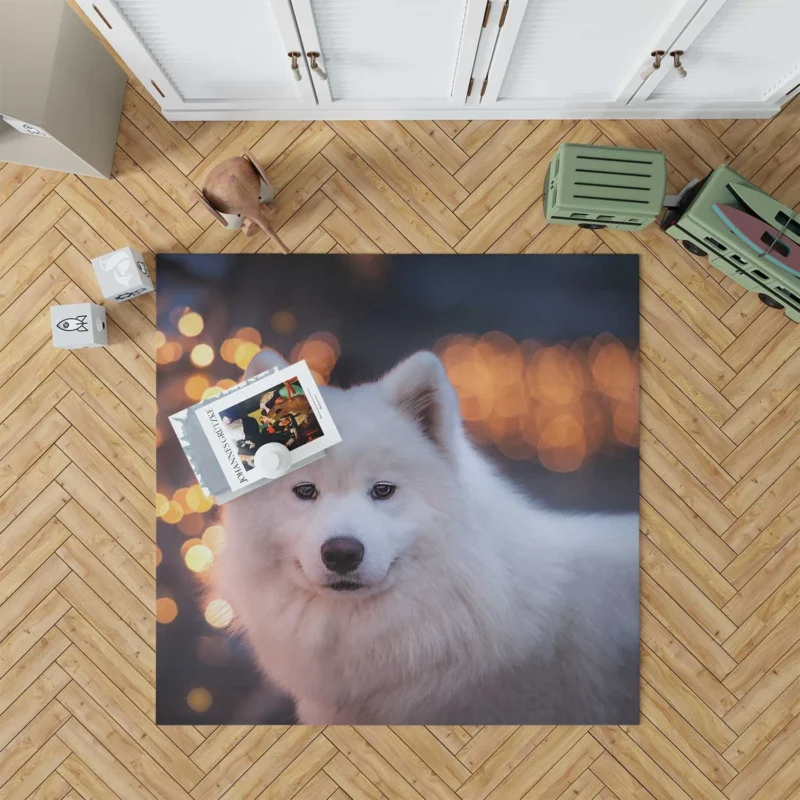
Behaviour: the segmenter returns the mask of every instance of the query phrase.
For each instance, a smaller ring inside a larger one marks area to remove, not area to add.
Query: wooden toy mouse
[[[269,202],[274,195],[266,173],[252,154],[246,148],[244,156],[228,158],[213,168],[206,178],[200,198],[212,215],[226,228],[237,228],[241,224],[247,237],[254,235],[256,228],[260,228],[275,241],[285,255],[289,250],[273,229],[269,221],[274,212],[269,206],[262,204],[262,201]],[[268,190],[266,199],[261,193],[262,181]]]

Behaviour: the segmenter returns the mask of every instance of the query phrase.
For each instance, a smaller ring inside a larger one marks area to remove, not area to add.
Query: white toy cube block
[[[119,250],[100,256],[92,260],[93,267],[104,298],[121,302],[154,290],[153,284],[147,267],[143,257],[139,252],[128,246]]]
[[[80,348],[106,346],[108,342],[108,338],[105,308],[91,303],[87,302],[68,305],[55,305],[50,308],[53,339],[53,346],[57,348],[76,349]]]

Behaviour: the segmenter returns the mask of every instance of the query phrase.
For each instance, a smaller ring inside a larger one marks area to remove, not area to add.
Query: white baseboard
[[[394,120],[479,119],[762,119],[772,117],[780,111],[780,106],[757,103],[702,104],[689,105],[648,104],[644,105],[548,106],[517,108],[500,107],[484,108],[479,106],[399,108],[395,107],[328,108],[244,109],[221,109],[212,105],[194,108],[163,108],[164,117],[173,121],[240,120]]]

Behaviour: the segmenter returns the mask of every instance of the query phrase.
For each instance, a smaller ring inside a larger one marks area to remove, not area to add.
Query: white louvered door
[[[79,4],[164,109],[185,110],[196,108],[219,110],[286,108],[317,105],[304,57],[297,59],[298,70],[292,71],[291,51],[300,53],[302,48],[289,0],[119,0],[78,0]]]
[[[441,107],[454,104],[463,106],[487,0],[291,0],[306,57],[310,60],[310,53],[318,53],[317,64],[327,77],[315,71],[312,78],[320,107]]]
[[[705,0],[671,0],[667,2],[650,2],[642,0],[510,0],[505,24],[499,31],[493,56],[485,76],[476,76],[485,86],[480,104],[520,108],[529,105],[558,108],[571,105],[607,107],[611,104],[624,105],[643,82],[639,76],[651,59],[648,53],[659,48],[662,42],[673,40]]]
[[[762,117],[776,113],[780,105],[800,92],[800,48],[795,42],[800,25],[800,0],[75,0],[172,120],[315,119],[587,118]],[[670,50],[682,50],[687,77],[682,80],[669,55]],[[666,51],[660,69],[651,70],[655,50]]]
[[[671,63],[645,83],[635,95],[633,105],[679,103],[688,107],[694,104],[699,113],[705,104],[724,101],[781,101],[799,88],[800,78],[800,0],[712,0],[703,10],[670,45],[672,52],[682,50],[681,63],[687,74],[683,79]]]

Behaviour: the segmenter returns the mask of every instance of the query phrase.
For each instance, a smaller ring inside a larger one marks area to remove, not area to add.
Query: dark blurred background
[[[242,641],[226,632],[232,615],[224,599],[203,596],[203,583],[225,538],[212,501],[203,496],[169,423],[169,415],[238,382],[248,362],[261,347],[272,347],[290,361],[305,359],[320,384],[348,385],[374,380],[409,354],[424,348],[438,353],[458,393],[468,433],[501,470],[540,503],[559,509],[636,511],[638,504],[638,256],[607,255],[473,255],[443,256],[189,255],[158,255],[158,482],[157,721],[161,724],[279,724],[293,721],[292,704],[260,678]]]

